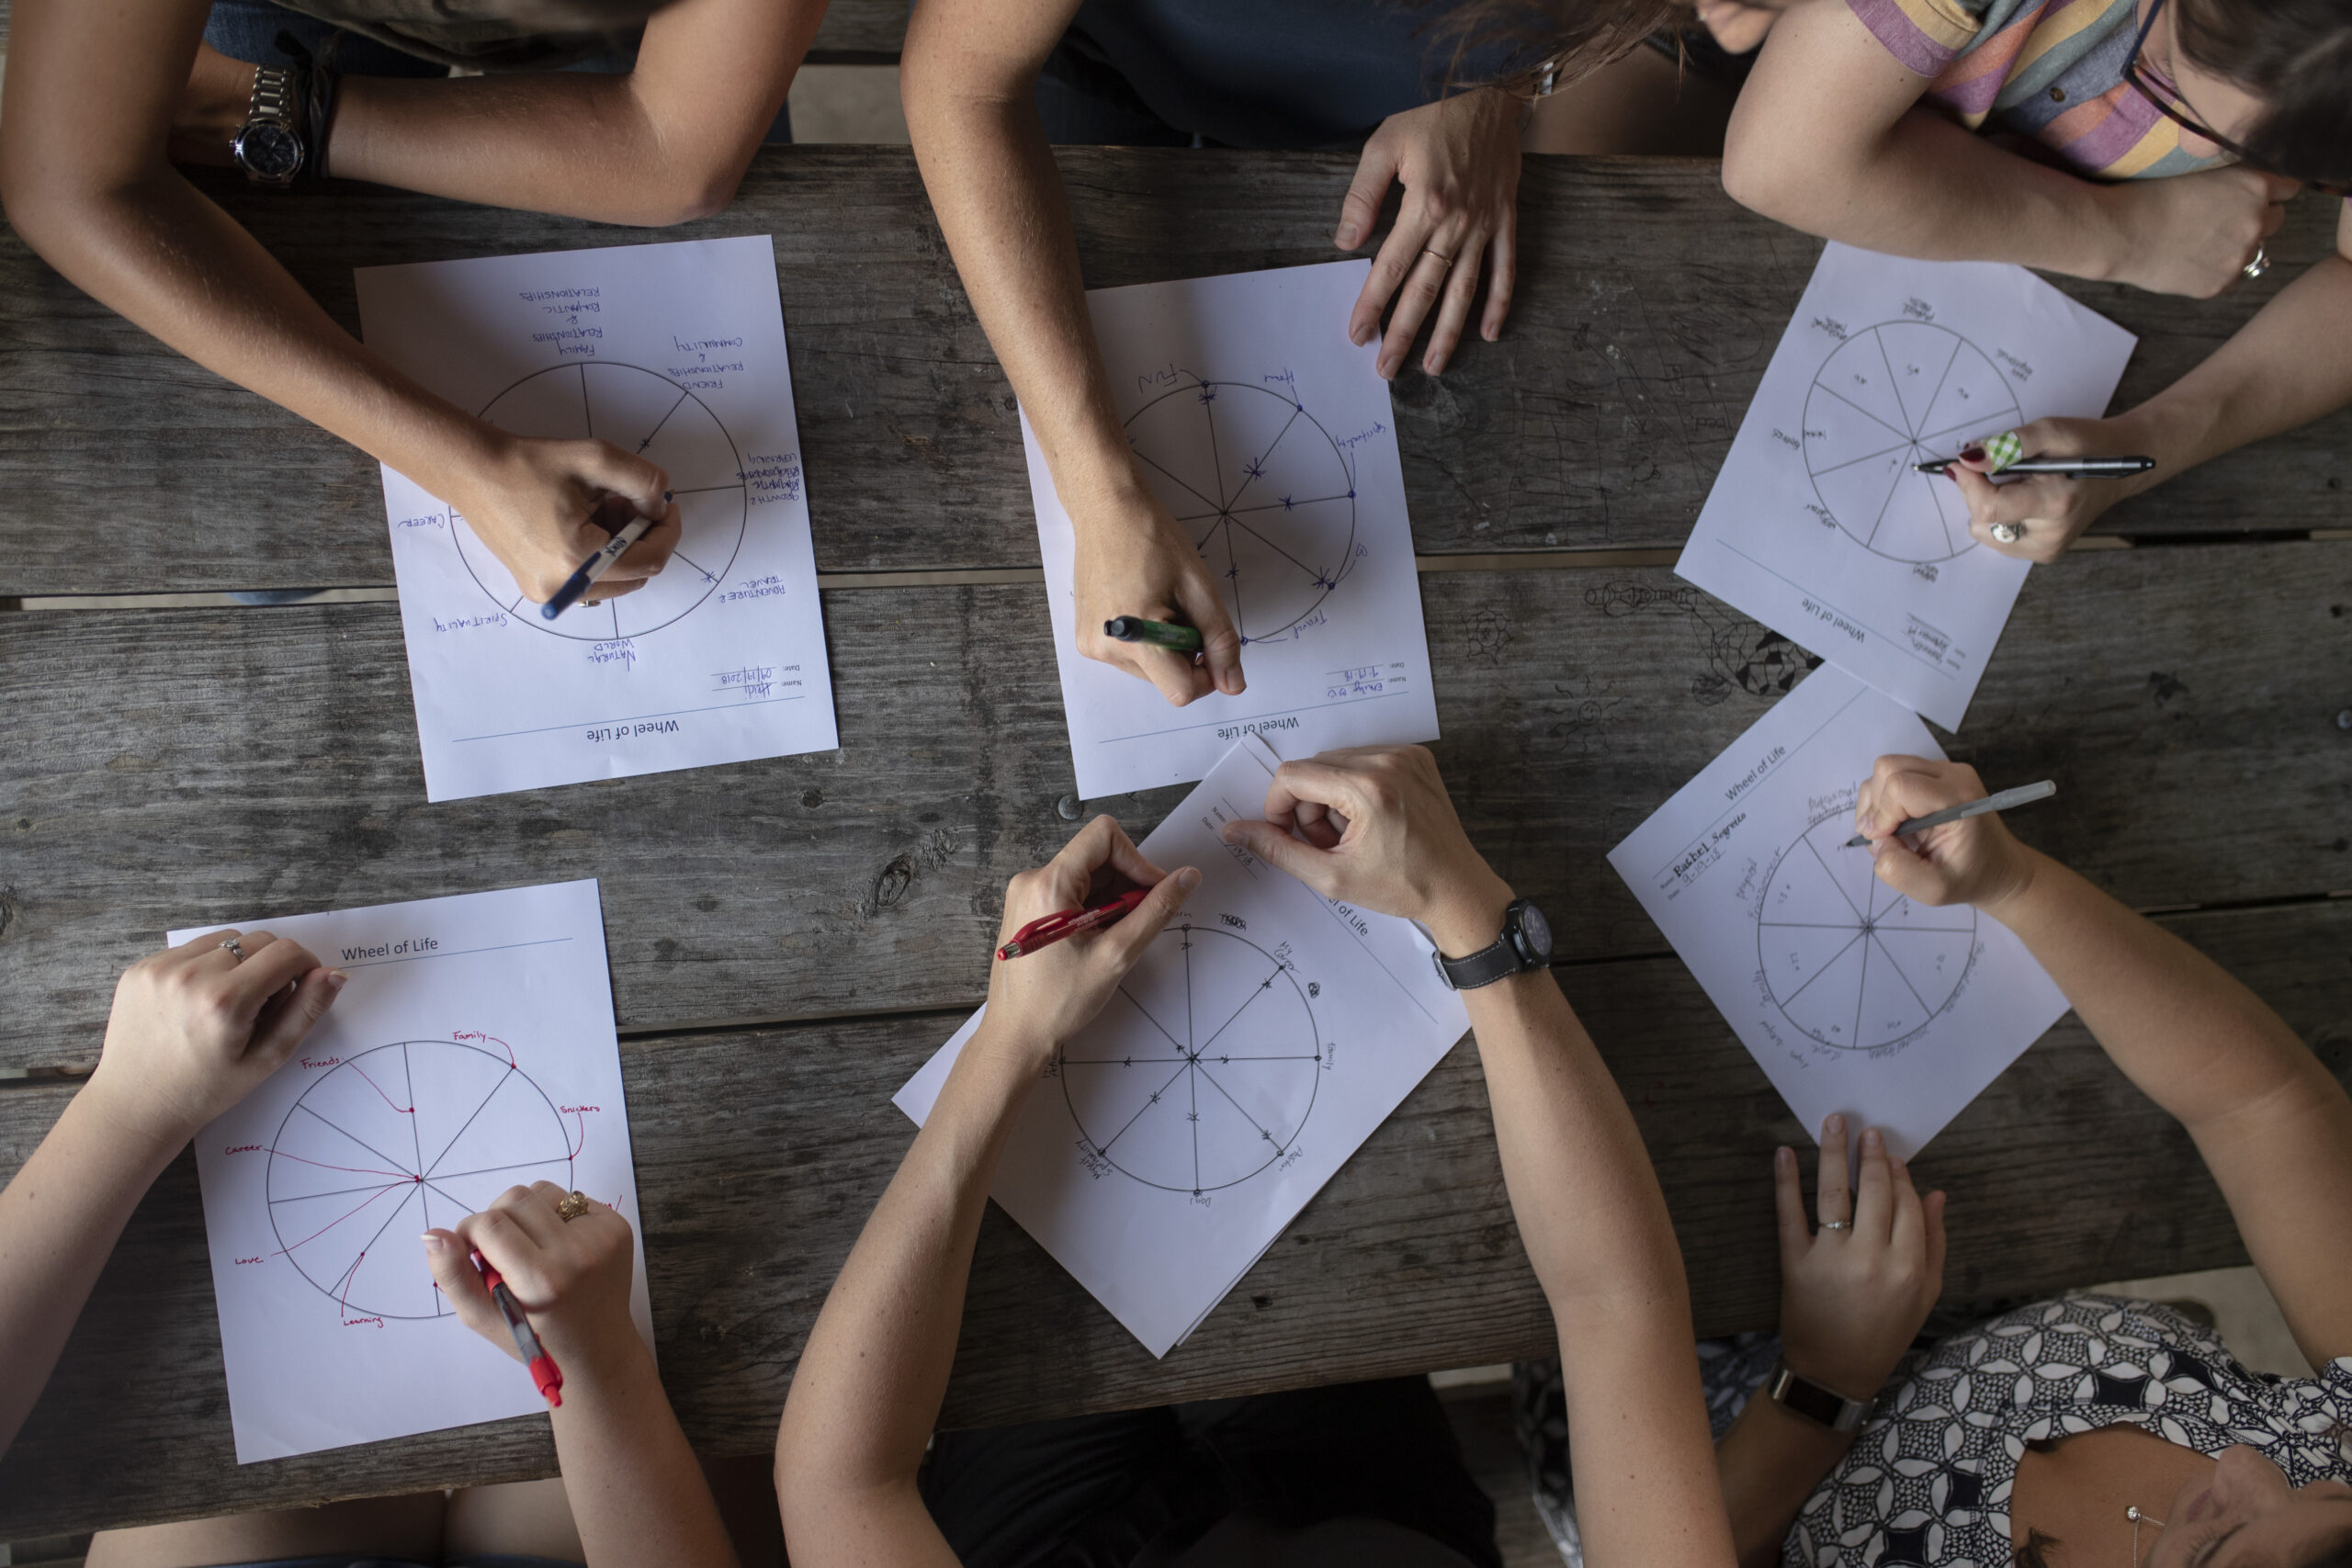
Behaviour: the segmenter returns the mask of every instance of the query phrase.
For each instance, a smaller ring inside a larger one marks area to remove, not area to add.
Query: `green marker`
[[[1120,641],[1147,643],[1185,654],[1197,654],[1204,650],[1203,634],[1196,628],[1134,616],[1123,615],[1105,621],[1104,635]]]

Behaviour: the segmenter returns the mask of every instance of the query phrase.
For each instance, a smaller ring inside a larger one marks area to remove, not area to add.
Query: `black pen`
[[[1104,630],[1106,636],[1125,642],[1140,642],[1169,649],[1179,653],[1200,653],[1204,646],[1202,635],[1197,628],[1124,615],[1106,621]]]
[[[2092,478],[2117,479],[2143,473],[2156,466],[2156,459],[2143,455],[2114,457],[2040,457],[2021,459],[1992,471],[2001,474],[2045,474],[2075,479]],[[1961,461],[1954,457],[1914,464],[1917,472],[1939,475]]]

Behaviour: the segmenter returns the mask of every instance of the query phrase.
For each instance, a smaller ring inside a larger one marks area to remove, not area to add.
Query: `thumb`
[[[1365,243],[1373,231],[1380,207],[1400,167],[1393,140],[1376,131],[1366,144],[1351,183],[1343,198],[1340,220],[1333,237],[1336,247],[1344,250],[1355,250]]]
[[[600,440],[594,445],[593,457],[582,466],[582,477],[595,487],[625,498],[643,517],[662,519],[670,507],[669,480],[662,467]]]
[[[1122,975],[1132,968],[1201,881],[1199,871],[1187,865],[1169,874],[1155,884],[1135,910],[1111,927],[1106,944]]]
[[[512,1336],[467,1247],[454,1232],[435,1229],[423,1234],[428,1267],[439,1290],[467,1327],[513,1352]]]
[[[1225,608],[1222,596],[1201,581],[1187,580],[1179,590],[1186,615],[1202,634],[1207,671],[1218,693],[1238,696],[1246,688],[1240,662],[1241,639]]]
[[[1227,822],[1220,834],[1226,842],[1241,846],[1261,861],[1286,874],[1326,897],[1336,897],[1337,879],[1332,867],[1333,854],[1304,843],[1270,822],[1259,820]]]
[[[1784,1273],[1804,1257],[1810,1244],[1811,1233],[1805,1213],[1797,1157],[1792,1148],[1782,1146],[1775,1150],[1774,1164],[1775,1202],[1781,1256]]]
[[[259,1014],[246,1055],[249,1060],[266,1063],[272,1070],[284,1062],[332,1006],[349,977],[344,970],[319,967],[302,976],[290,991],[268,1002]]]

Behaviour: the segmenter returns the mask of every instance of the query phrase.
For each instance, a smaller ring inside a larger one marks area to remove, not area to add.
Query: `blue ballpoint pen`
[[[540,609],[542,618],[552,621],[579,601],[624,553],[658,523],[658,519],[639,516],[614,534],[609,541],[586,560]],[[664,491],[665,503],[673,498],[671,492]]]

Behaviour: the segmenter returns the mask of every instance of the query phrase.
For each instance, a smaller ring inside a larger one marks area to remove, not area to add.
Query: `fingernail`
[[[1185,867],[1174,874],[1174,879],[1180,892],[1190,892],[1198,886],[1201,880],[1201,874],[1196,868]]]
[[[1336,231],[1335,240],[1338,248],[1353,249],[1358,244],[1358,231],[1352,224],[1344,224]]]
[[[1962,459],[1968,461],[1984,461],[1985,455],[1984,447],[1975,444],[1963,448],[1961,454]]]
[[[437,1255],[446,1248],[447,1241],[443,1236],[431,1233],[424,1233],[421,1237],[426,1251],[430,1254]]]
[[[1845,1117],[1838,1113],[1833,1113],[1825,1120],[1825,1135],[1831,1136],[1842,1135],[1846,1130]]]
[[[1864,1131],[1861,1139],[1862,1148],[1866,1154],[1877,1154],[1883,1151],[1883,1136],[1878,1129],[1871,1128]]]
[[[1794,1163],[1794,1152],[1787,1146],[1780,1146],[1775,1149],[1774,1161],[1777,1168],[1787,1168]]]
[[[349,977],[347,972],[338,969],[329,970],[324,982],[331,992],[339,992],[347,982]]]

